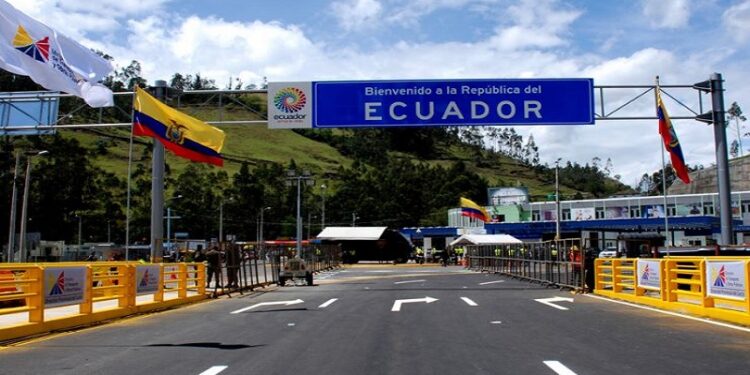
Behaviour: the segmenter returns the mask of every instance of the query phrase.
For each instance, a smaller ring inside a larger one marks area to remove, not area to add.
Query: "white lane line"
[[[212,366],[212,367],[199,374],[200,375],[214,375],[218,374],[228,368],[228,366]]]
[[[496,281],[492,281],[480,283],[477,285],[487,285],[491,284],[500,283],[504,282],[504,280],[498,280]]]
[[[417,280],[412,280],[402,281],[394,282],[394,284],[400,284],[415,283],[424,282],[427,280],[421,279]]]
[[[577,374],[558,361],[544,361],[543,363],[558,374],[561,375],[575,375]]]
[[[715,321],[705,319],[668,311],[661,310],[654,308],[643,306],[622,301],[614,300],[599,296],[595,295],[587,294],[583,294],[584,296],[601,300],[620,304],[632,307],[646,310],[659,313],[683,318],[695,321],[697,321],[722,327],[750,333],[750,328],[736,326],[726,323]]]
[[[327,307],[338,300],[337,298],[332,298],[327,301],[319,306],[319,308],[325,308]]]
[[[491,321],[490,324],[500,324],[503,322],[499,321]]]
[[[470,306],[477,306],[479,305],[472,300],[466,297],[460,297],[464,302]]]

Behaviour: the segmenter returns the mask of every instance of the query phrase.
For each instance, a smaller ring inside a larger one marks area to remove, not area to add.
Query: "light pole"
[[[9,228],[9,235],[7,261],[8,263],[13,262],[14,258],[15,248],[15,226],[16,222],[17,188],[17,177],[20,161],[20,152],[17,150],[15,154],[15,165],[13,177],[13,181],[12,194],[10,215]]]
[[[288,170],[286,178],[288,187],[296,183],[297,189],[297,199],[296,222],[296,257],[301,258],[301,250],[302,252],[301,244],[302,230],[301,207],[301,185],[303,180],[308,187],[314,185],[314,180],[309,171],[305,170],[300,174],[295,170]]]
[[[176,216],[172,216],[172,214],[171,207],[167,207],[167,218],[166,216],[167,224],[167,248],[170,252],[172,250],[171,233],[171,220],[174,219],[179,219],[182,217]],[[180,195],[179,195],[174,197],[167,199],[167,203],[168,203],[173,200],[180,199],[184,196]]]
[[[311,216],[311,211],[308,211],[308,228],[307,235],[308,241],[311,237],[311,220],[317,218],[316,216],[312,215]]]
[[[260,216],[259,231],[257,239],[258,244],[258,248],[256,254],[258,257],[259,255],[261,250],[263,250],[264,246],[264,233],[263,235],[264,227],[264,212],[271,209],[271,207],[265,207],[260,210]]]
[[[352,215],[352,227],[355,227],[356,225],[356,219],[360,218],[358,217],[356,212],[353,212]]]
[[[322,201],[321,216],[321,232],[325,227],[325,206],[326,190],[327,186],[325,184],[321,184],[320,188],[321,188]]]
[[[20,228],[19,250],[21,251],[21,262],[26,262],[27,259],[25,247],[26,227],[27,216],[28,200],[30,180],[31,164],[33,156],[41,156],[50,152],[46,150],[27,153],[27,163],[22,208],[22,212]]]
[[[82,245],[82,215],[79,213],[77,213],[76,216],[78,219],[78,237],[77,235],[78,242],[78,246],[76,256],[76,261],[79,258]]]
[[[560,213],[559,182],[559,162],[562,160],[559,157],[555,162],[556,166],[555,173],[555,192],[556,214],[556,231],[555,240],[556,242],[560,240],[560,219],[561,211]]]

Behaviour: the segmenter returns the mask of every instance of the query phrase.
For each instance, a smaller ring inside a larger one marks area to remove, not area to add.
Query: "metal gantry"
[[[721,212],[722,244],[733,244],[726,132],[726,117],[723,100],[723,80],[720,74],[714,73],[705,81],[694,84],[660,85],[661,94],[678,105],[672,107],[671,119],[676,120],[690,119],[713,124],[716,155],[717,175]],[[243,97],[259,95],[265,99],[267,89],[253,90],[215,90],[183,91],[165,95],[165,100],[169,105],[189,114],[194,111],[202,108],[201,117],[212,125],[257,124],[266,124],[266,115],[244,101]],[[133,92],[115,93],[115,107],[94,109],[88,108],[80,99],[67,94],[44,93],[45,99],[57,95],[57,99],[65,99],[79,102],[60,112],[54,124],[46,127],[42,124],[14,127],[15,130],[54,130],[92,128],[125,127],[131,126],[132,101],[128,101],[126,97],[133,97]],[[595,85],[595,120],[600,121],[622,121],[657,120],[653,95],[656,85]],[[11,96],[0,95],[0,105],[11,100]],[[123,122],[104,122],[103,118],[121,118]],[[709,94],[711,99],[711,111],[704,112]],[[0,135],[7,134],[6,124],[0,124]],[[210,118],[206,118],[206,108],[212,109]]]

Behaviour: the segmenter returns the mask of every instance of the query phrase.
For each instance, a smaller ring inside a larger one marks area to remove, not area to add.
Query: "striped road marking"
[[[421,279],[419,280],[410,280],[404,281],[394,282],[394,284],[398,284],[415,283],[424,282],[427,280]]]
[[[543,363],[546,365],[556,373],[560,375],[575,375],[577,374],[558,361],[544,361]]]
[[[215,375],[220,373],[229,367],[227,366],[212,366],[212,367],[201,373],[198,375]]]
[[[338,300],[336,297],[325,302],[318,307],[321,308],[325,308],[327,307]]]
[[[461,298],[464,302],[470,306],[477,306],[479,305],[472,300],[466,297],[461,297]]]
[[[504,280],[499,280],[495,281],[492,281],[480,283],[477,285],[486,285],[500,283],[504,282]]]

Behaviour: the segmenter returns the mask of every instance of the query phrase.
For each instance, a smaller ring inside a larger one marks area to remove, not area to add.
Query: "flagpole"
[[[126,222],[125,245],[125,260],[129,262],[129,225],[131,202],[131,176],[132,164],[133,142],[134,134],[133,136],[134,110],[135,106],[136,92],[135,87],[133,91],[133,96],[131,114],[131,124],[129,144],[128,162],[127,175],[127,188],[126,211]]]
[[[670,242],[668,217],[667,200],[666,177],[666,168],[664,152],[663,138],[660,136],[659,138],[661,154],[662,168],[662,188],[663,192],[664,214],[665,236],[665,245],[667,256],[670,256]],[[659,76],[656,76],[655,81],[655,96],[657,112],[658,117],[658,108],[659,104],[660,92]]]

